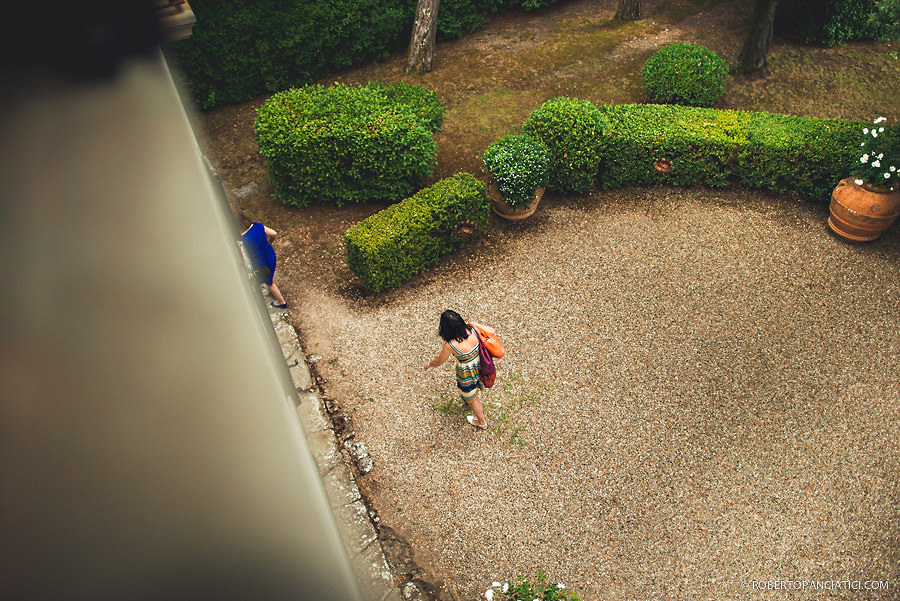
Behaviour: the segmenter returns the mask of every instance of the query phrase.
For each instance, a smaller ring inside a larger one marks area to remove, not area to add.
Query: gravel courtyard
[[[359,301],[321,298],[297,310],[304,329],[329,342],[317,367],[376,462],[376,470],[360,479],[382,519],[410,542],[417,562],[443,590],[460,599],[479,599],[492,581],[543,570],[584,599],[900,599],[900,235],[896,226],[875,243],[851,246],[832,235],[825,224],[828,208],[745,192],[659,188],[597,192],[574,200],[546,196],[533,219],[517,225],[493,220],[487,234],[396,292]],[[508,353],[498,364],[498,386],[483,395],[490,431],[478,432],[468,425],[454,385],[452,363],[424,373],[421,364],[439,351],[438,316],[445,307],[498,328]],[[890,590],[758,591],[767,580],[889,581]]]

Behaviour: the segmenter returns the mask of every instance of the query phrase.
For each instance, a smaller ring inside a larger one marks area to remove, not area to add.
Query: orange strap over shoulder
[[[489,334],[482,328],[480,328],[474,324],[470,323],[469,325],[475,329],[491,356],[498,359],[503,357],[505,352],[502,341],[496,334]]]

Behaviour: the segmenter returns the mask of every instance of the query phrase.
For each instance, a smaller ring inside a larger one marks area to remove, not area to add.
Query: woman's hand
[[[426,361],[423,366],[423,369],[426,370],[431,366],[431,361]]]

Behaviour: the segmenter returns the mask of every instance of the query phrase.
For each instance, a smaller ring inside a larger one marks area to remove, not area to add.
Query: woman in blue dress
[[[241,217],[245,230],[241,233],[241,238],[259,282],[266,285],[275,301],[269,304],[276,308],[286,308],[287,305],[279,289],[273,280],[276,264],[276,254],[270,242],[277,236],[277,232],[258,222],[253,222],[241,213]]]

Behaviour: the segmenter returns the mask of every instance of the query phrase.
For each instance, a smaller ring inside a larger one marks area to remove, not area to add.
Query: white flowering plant
[[[547,574],[539,570],[536,581],[532,583],[521,574],[517,575],[515,581],[509,581],[502,584],[496,581],[485,592],[484,596],[487,601],[579,601],[578,597],[567,590],[563,583],[553,584],[547,582]]]
[[[873,125],[862,128],[863,138],[860,145],[861,153],[851,172],[851,176],[857,185],[867,184],[873,186],[896,187],[898,179],[898,166],[900,162],[897,156],[887,156],[890,151],[890,146],[887,142],[886,130],[884,124],[887,118],[879,117],[874,120]]]
[[[484,171],[491,175],[504,200],[512,207],[529,206],[534,199],[537,187],[546,186],[548,177],[550,160],[548,150],[543,143],[526,135],[506,135],[490,144],[483,156]]]

